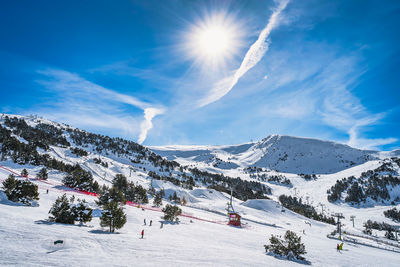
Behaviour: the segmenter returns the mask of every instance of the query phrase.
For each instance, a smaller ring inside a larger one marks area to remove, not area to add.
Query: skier
[[[144,228],[141,232],[141,237],[143,240],[144,236]]]
[[[163,228],[163,222],[161,221],[160,229]]]
[[[144,225],[146,225],[146,219],[144,219]]]
[[[48,188],[46,191],[47,195],[49,192]]]
[[[149,226],[152,226],[152,220],[150,220],[150,222]]]
[[[338,243],[337,246],[337,252],[340,252],[340,247]]]

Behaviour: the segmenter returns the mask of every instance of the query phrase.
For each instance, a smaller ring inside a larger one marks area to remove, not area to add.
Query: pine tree
[[[151,196],[155,196],[156,191],[154,187],[153,186],[153,181],[151,181],[150,187],[148,191],[148,192]]]
[[[38,186],[34,184],[28,180],[22,180],[16,179],[14,175],[11,174],[3,183],[3,188],[4,186],[5,193],[10,201],[17,202],[21,202],[28,205],[32,205],[32,201],[39,200]]]
[[[270,240],[269,238],[270,244],[268,245],[264,245],[266,252],[270,252],[277,255],[284,256],[290,259],[294,258],[300,260],[305,260],[301,255],[306,254],[305,247],[303,243],[301,243],[301,237],[298,236],[293,232],[289,230],[285,233],[284,240],[277,236],[271,235]]]
[[[174,206],[167,204],[165,208],[162,211],[164,212],[164,216],[163,218],[168,221],[179,221],[178,216],[181,215],[182,211],[178,206],[174,205]]]
[[[370,235],[372,235],[372,222],[369,220],[365,223],[364,224],[365,230],[364,228],[363,233]]]
[[[55,202],[49,212],[52,216],[49,217],[50,221],[57,222],[57,223],[74,224],[75,218],[75,214],[72,212],[71,207],[71,202],[73,203],[74,202],[74,198],[68,199],[65,193],[62,196],[57,198]]]
[[[357,182],[354,182],[351,187],[347,190],[348,195],[345,199],[346,202],[353,202],[358,203],[363,200],[365,200],[365,196],[362,189]]]
[[[400,222],[400,210],[395,209],[397,208],[393,208],[389,210],[383,212],[385,216],[385,217],[390,218],[394,221],[396,222]]]
[[[83,169],[77,164],[78,165],[74,166],[74,170],[66,175],[62,180],[65,185],[72,188],[75,188],[87,191],[94,192],[93,186],[94,182],[93,176],[91,172],[90,171],[86,171]]]
[[[100,186],[98,182],[96,181],[94,181],[92,187],[92,192],[97,193],[101,192],[100,191]]]
[[[156,193],[153,200],[153,204],[157,207],[163,206],[162,205],[162,199],[164,195],[164,190],[160,190],[160,191]]]
[[[100,218],[100,225],[103,227],[109,227],[111,233],[115,231],[115,229],[119,229],[123,227],[126,222],[126,215],[123,211],[123,208],[119,206],[120,205],[116,202],[110,202],[104,206],[104,209]]]
[[[126,177],[122,174],[117,174],[113,180],[112,183],[114,187],[115,187],[122,192],[126,192],[128,186],[128,182]]]
[[[140,185],[136,186],[132,183],[129,183],[127,189],[126,193],[125,191],[125,196],[127,200],[135,202],[142,204],[144,204],[148,203],[147,190]]]
[[[39,172],[36,177],[40,179],[47,180],[48,178],[48,173],[46,168],[42,168]]]
[[[83,199],[83,200],[78,199],[78,204],[72,207],[72,212],[74,215],[74,219],[75,221],[79,221],[81,225],[82,224],[88,222],[92,220],[92,214],[93,210],[89,207],[88,203]]]
[[[285,234],[285,237],[284,237],[287,243],[288,255],[293,254],[294,257],[301,260],[305,259],[300,255],[306,254],[305,248],[305,246],[302,242],[301,244],[301,237],[296,235],[297,234],[291,231],[287,231]]]
[[[123,193],[116,188],[115,187],[109,188],[108,188],[105,186],[104,185],[98,197],[98,201],[96,201],[96,204],[100,206],[104,206],[109,203],[111,202],[115,202],[119,203],[124,204],[126,203],[126,199],[124,197]]]
[[[4,191],[10,201],[12,201],[16,202],[17,200],[16,195],[13,193],[17,186],[18,181],[13,174],[10,174],[7,179],[3,181],[3,187],[5,191]]]
[[[21,172],[21,176],[23,177],[27,177],[28,175],[28,171],[24,168]]]
[[[31,202],[35,200],[39,200],[38,186],[27,180],[23,180],[25,181],[19,181],[19,184],[17,189],[20,193],[19,197],[19,201],[25,204],[30,205],[31,205]]]
[[[176,193],[176,191],[174,191],[174,193],[172,197],[172,200],[176,203],[180,200]]]
[[[392,229],[387,229],[386,234],[385,232],[385,236],[387,239],[394,240],[395,240],[395,236],[392,231]]]

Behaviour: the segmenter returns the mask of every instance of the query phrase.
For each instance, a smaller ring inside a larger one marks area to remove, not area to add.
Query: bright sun
[[[206,17],[192,26],[187,36],[187,40],[185,48],[189,57],[193,59],[198,64],[207,69],[212,69],[224,67],[230,59],[232,59],[237,51],[240,43],[241,31],[239,31],[238,23],[234,22],[233,18],[224,13],[222,14],[214,14]]]
[[[204,30],[198,34],[198,41],[199,47],[204,56],[218,57],[222,56],[229,51],[229,43],[232,42],[232,37],[227,29],[220,26],[212,26]]]

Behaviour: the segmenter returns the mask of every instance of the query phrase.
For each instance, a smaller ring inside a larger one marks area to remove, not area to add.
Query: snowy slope
[[[128,214],[127,224],[115,234],[110,234],[100,227],[97,216],[87,226],[57,224],[46,222],[51,204],[64,192],[50,185],[50,193],[46,194],[44,189],[49,186],[36,181],[40,189],[39,207],[30,207],[14,205],[0,196],[0,241],[0,265],[48,266],[189,266],[292,266],[299,263],[275,258],[265,254],[263,245],[267,243],[268,237],[272,234],[282,235],[288,228],[301,236],[307,251],[306,257],[313,266],[377,266],[385,258],[385,266],[398,266],[400,262],[399,253],[345,242],[344,251],[340,254],[335,251],[337,241],[329,239],[325,236],[335,227],[307,219],[289,211],[282,212],[280,207],[276,202],[269,200],[249,200],[241,205],[235,202],[235,206],[243,215],[245,228],[240,229],[226,226],[226,216],[196,208],[182,207],[185,213],[215,222],[213,223],[182,217],[179,225],[166,224],[160,229],[160,212],[148,210],[144,211],[134,207],[126,206],[124,211]],[[225,197],[216,191],[211,193],[206,190],[196,190],[191,193],[196,199],[198,204],[222,210],[225,206]],[[86,199],[93,208],[97,208],[94,202],[95,197],[69,192],[77,197]],[[60,239],[65,241],[65,247],[55,247],[52,243]],[[143,219],[153,220],[153,226],[143,226]],[[5,179],[9,173],[5,171],[0,171],[0,180]],[[141,229],[145,229],[145,239],[139,239]],[[58,182],[50,177],[49,183]],[[34,170],[30,169],[32,175]]]

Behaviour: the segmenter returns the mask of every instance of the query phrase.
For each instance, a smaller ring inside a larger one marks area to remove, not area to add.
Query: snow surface
[[[239,167],[255,167],[266,168],[283,172],[293,173],[316,174],[328,174],[337,172],[343,170],[352,166],[362,164],[369,160],[376,159],[379,155],[377,151],[362,150],[356,149],[343,144],[333,142],[307,138],[294,137],[282,135],[272,135],[258,142],[228,146],[179,146],[149,147],[156,153],[166,157],[171,160],[175,160],[183,164],[192,164],[195,162],[205,162],[212,166],[219,167],[215,164],[217,159],[228,162],[221,169],[235,169]]]
[[[233,207],[242,217],[243,228],[227,226],[226,209],[229,195],[210,189],[197,187],[192,190],[184,189],[169,182],[149,179],[147,172],[152,170],[161,175],[163,171],[146,162],[134,164],[127,158],[107,154],[97,155],[91,146],[82,148],[89,152],[88,156],[78,157],[70,152],[69,148],[51,146],[50,150],[45,152],[55,159],[72,164],[80,164],[83,168],[92,172],[94,178],[101,184],[109,185],[116,174],[121,173],[127,176],[128,180],[148,188],[165,189],[166,198],[174,193],[188,201],[187,206],[181,206],[185,216],[180,216],[181,224],[166,224],[160,229],[160,210],[147,205],[145,210],[126,205],[127,224],[113,235],[99,225],[101,210],[95,203],[96,197],[81,194],[62,185],[61,180],[65,174],[49,169],[49,181],[31,180],[39,186],[40,198],[38,207],[29,207],[8,201],[4,193],[0,191],[0,266],[199,266],[290,266],[302,264],[266,255],[263,245],[267,244],[271,234],[282,235],[288,230],[292,230],[302,237],[307,253],[305,257],[313,266],[400,266],[400,253],[386,250],[395,248],[359,237],[351,237],[369,245],[354,244],[350,241],[345,241],[344,250],[340,253],[336,252],[337,240],[326,238],[336,227],[306,218],[282,207],[276,200],[282,194],[301,197],[315,207],[328,215],[340,211],[345,217],[343,230],[362,236],[363,224],[367,219],[396,224],[383,216],[383,211],[393,207],[388,204],[354,207],[344,203],[334,204],[327,201],[326,191],[339,179],[353,175],[357,177],[363,172],[377,168],[381,163],[380,159],[397,155],[399,151],[387,152],[363,151],[340,144],[319,140],[273,135],[259,142],[228,146],[176,146],[151,149],[162,155],[189,166],[247,180],[254,180],[244,168],[251,166],[263,167],[262,173],[270,175],[282,175],[291,180],[293,187],[289,187],[263,182],[272,188],[271,200],[248,200],[244,202],[233,198]],[[47,221],[52,203],[63,193],[85,199],[93,209],[94,219],[85,226],[52,223]],[[18,165],[10,161],[2,161],[0,165],[0,183],[12,172],[19,173],[26,167],[32,179],[43,166]],[[23,117],[31,126],[42,121],[58,127],[70,127],[34,117]],[[302,178],[297,173],[316,173],[318,178],[309,182]],[[93,162],[98,157],[109,164],[108,168]],[[55,247],[53,242],[60,239],[65,241],[65,245]],[[143,226],[143,219],[153,220],[153,226]],[[383,241],[383,232],[373,230],[373,234]],[[356,216],[354,229],[349,219],[351,214]],[[145,239],[140,239],[139,233],[145,229]]]
[[[229,196],[218,191],[198,188],[190,191],[175,187],[175,189],[190,194],[192,207],[181,207],[185,213],[196,217],[213,221],[213,223],[184,217],[180,218],[181,224],[166,224],[160,229],[160,211],[144,210],[125,205],[128,223],[114,235],[99,226],[98,209],[94,202],[96,198],[71,191],[67,194],[86,199],[97,215],[89,224],[84,226],[53,223],[46,221],[51,205],[64,191],[56,186],[60,177],[51,175],[47,182],[34,181],[39,187],[40,194],[39,207],[31,207],[16,205],[6,200],[4,194],[0,194],[0,248],[0,265],[49,266],[178,266],[289,266],[300,264],[266,255],[263,245],[268,243],[268,239],[271,234],[283,235],[286,230],[292,230],[302,237],[307,249],[306,258],[315,266],[377,266],[385,259],[384,266],[398,266],[400,262],[400,254],[393,252],[345,242],[344,251],[340,253],[336,252],[336,241],[326,237],[335,227],[305,218],[281,207],[277,202],[270,200],[249,200],[243,203],[234,198],[234,207],[243,217],[244,228],[226,226],[227,218],[224,213]],[[18,173],[22,167],[27,167],[31,176],[40,169],[35,167],[15,165],[9,162],[0,162]],[[155,186],[173,190],[175,185],[158,181]],[[4,180],[10,172],[0,169],[0,180]],[[66,245],[57,247],[52,244],[57,240],[64,240]],[[153,226],[143,226],[143,219],[153,220]],[[145,238],[140,240],[140,231],[145,229]],[[49,188],[49,194],[44,193]]]

